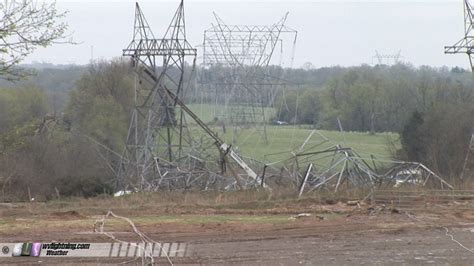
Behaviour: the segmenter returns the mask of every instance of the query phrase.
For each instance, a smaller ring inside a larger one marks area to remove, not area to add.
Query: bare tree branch
[[[53,44],[60,43],[74,43],[70,40],[66,39],[70,37],[67,32],[68,28],[67,24],[61,21],[68,12],[58,12],[56,6],[56,2],[39,2],[35,0],[3,0],[0,4],[0,78],[11,80],[16,80],[22,78],[30,73],[16,66],[39,47],[47,47]]]

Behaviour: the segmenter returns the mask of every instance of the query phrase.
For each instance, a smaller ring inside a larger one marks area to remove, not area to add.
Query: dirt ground
[[[307,203],[251,210],[235,208],[192,207],[162,207],[151,210],[121,209],[113,210],[118,214],[131,218],[139,230],[157,242],[188,242],[189,250],[184,258],[172,258],[173,264],[236,265],[397,265],[474,265],[474,208],[458,210],[449,204],[423,211],[410,212],[376,206],[352,206],[342,203],[326,205]],[[63,206],[45,211],[43,207],[32,208],[29,204],[5,204],[0,206],[0,242],[50,241],[89,242],[113,242],[107,236],[94,232],[94,223],[106,210],[87,209],[69,210]],[[12,258],[0,259],[0,264],[91,264],[140,264],[141,260],[98,258]],[[116,237],[125,241],[137,241],[137,237],[125,222],[111,220],[106,222],[106,231],[113,232]],[[157,264],[169,264],[164,258],[159,258]],[[307,213],[311,215],[295,218],[299,213]],[[451,235],[464,247],[452,240]]]

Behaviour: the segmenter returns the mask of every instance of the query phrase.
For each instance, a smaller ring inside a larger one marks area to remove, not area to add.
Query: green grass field
[[[263,126],[244,128],[240,127],[236,129],[228,124],[224,135],[222,124],[213,122],[215,107],[212,105],[206,105],[194,104],[189,107],[215,132],[226,142],[234,145],[232,146],[244,156],[266,162],[279,160],[290,157],[292,151],[297,151],[305,141],[313,130],[309,126],[303,125],[287,125],[283,126],[271,125],[266,125],[267,144],[264,139]],[[372,135],[368,133],[358,132],[345,132],[343,133],[336,131],[317,130],[305,145],[305,150],[320,144],[316,149],[321,150],[338,144],[344,147],[349,147],[363,156],[375,155],[378,159],[390,158],[389,143],[394,143],[399,147],[398,134],[394,133],[380,133]],[[273,109],[267,108],[266,113],[273,115]],[[191,126],[193,123],[189,117],[188,121]],[[325,138],[329,140],[322,144]],[[222,107],[218,105],[217,109]],[[202,133],[193,133],[196,134],[204,134]]]
[[[198,115],[201,120],[207,123],[213,123],[214,118],[217,117],[221,120],[225,113],[226,113],[224,105],[201,104],[189,104],[188,107],[197,115]],[[264,108],[265,112],[266,120],[270,121],[271,118],[275,116],[275,112],[274,108]],[[232,107],[229,107],[229,110],[232,110],[232,108],[241,109],[250,111],[253,109],[249,107],[241,107],[236,106]],[[260,108],[255,108],[257,113],[261,112]]]
[[[245,155],[258,159],[263,159],[266,155],[284,152],[282,156],[288,157],[292,151],[298,150],[310,134],[312,129],[289,126],[268,126],[267,130],[268,144],[266,145],[263,139],[263,133],[254,129],[242,130],[238,136],[236,143],[236,147]],[[389,141],[397,140],[398,135],[389,133],[383,134],[370,135],[367,133],[362,133],[354,132],[344,133],[333,131],[318,130],[305,145],[304,150],[307,150],[312,147],[316,149],[321,150],[339,144],[344,147],[349,147],[361,154],[373,154],[379,157],[390,157],[388,146]],[[226,139],[231,139],[231,133],[226,133]],[[320,134],[330,140],[325,142],[323,137]],[[271,157],[282,158],[280,156],[275,155]]]

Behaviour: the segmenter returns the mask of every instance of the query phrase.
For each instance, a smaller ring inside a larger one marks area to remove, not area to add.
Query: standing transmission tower
[[[272,106],[276,96],[277,88],[283,84],[283,68],[269,67],[276,52],[280,51],[279,62],[273,65],[281,65],[283,58],[283,48],[285,44],[282,34],[293,36],[293,45],[290,66],[293,60],[297,35],[297,31],[286,26],[287,13],[276,23],[272,25],[228,25],[214,12],[215,22],[204,33],[202,65],[204,69],[200,79],[202,85],[201,92],[206,94],[207,102],[214,104],[214,117],[224,120],[234,126],[234,139],[237,127],[253,125],[260,129],[266,143],[266,119],[265,108]],[[219,105],[221,112],[217,111]]]
[[[375,54],[372,58],[372,64],[374,64],[374,60],[376,60],[377,64],[380,65],[392,65],[400,63],[403,58],[403,57],[401,54],[401,50],[397,52],[399,53],[393,54],[381,54],[376,50],[375,49]]]
[[[445,54],[453,54],[464,53],[468,55],[470,63],[471,69],[474,72],[474,62],[473,58],[474,46],[474,30],[473,26],[474,14],[473,12],[474,10],[469,0],[464,0],[464,24],[465,34],[464,38],[459,41],[452,46],[445,46]]]
[[[124,56],[131,57],[135,70],[135,107],[132,113],[125,147],[118,172],[117,185],[119,189],[129,186],[142,190],[166,189],[171,190],[185,190],[197,186],[200,190],[218,186],[228,188],[235,184],[241,188],[249,186],[249,181],[267,188],[267,186],[248,165],[225,143],[213,132],[184,104],[183,99],[186,87],[185,76],[186,57],[191,58],[193,62],[192,71],[193,73],[197,51],[187,42],[186,37],[183,0],[181,2],[162,39],[156,39],[140,7],[136,3],[133,40],[123,52]],[[244,175],[239,175],[232,167],[231,162],[245,171]],[[230,169],[234,177],[235,181],[225,176],[226,169]],[[193,119],[195,123],[191,125],[186,123],[187,118]]]

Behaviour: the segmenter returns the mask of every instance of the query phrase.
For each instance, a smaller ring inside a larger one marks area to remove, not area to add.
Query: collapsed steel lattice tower
[[[185,190],[194,187],[207,190],[210,186],[227,189],[231,187],[246,188],[257,184],[267,189],[267,186],[255,172],[222,140],[183,103],[184,90],[185,57],[191,57],[193,61],[192,72],[194,72],[196,51],[186,40],[183,0],[179,6],[163,38],[159,40],[155,38],[137,2],[136,5],[134,31],[134,38],[127,48],[123,50],[123,55],[131,57],[136,72],[135,85],[135,107],[132,113],[126,144],[117,173],[117,188],[131,186],[141,190],[155,190],[164,188],[170,190]],[[237,165],[244,173],[238,173],[231,165]],[[186,122],[186,118],[191,118],[195,123],[189,126]],[[234,179],[229,180],[226,174],[228,168]]]
[[[183,96],[185,57],[196,57],[197,51],[187,42],[186,37],[183,2],[181,2],[163,38],[156,39],[142,11],[137,2],[136,4],[133,40],[123,52],[123,56],[130,56],[135,67],[141,68],[135,81],[135,107],[132,114],[125,150],[123,154],[119,171],[119,181],[124,183],[126,178],[134,177],[139,179],[141,188],[149,177],[155,175],[157,157],[166,158],[170,163],[175,160],[182,148],[183,128],[182,113],[177,114],[175,108],[176,102],[170,99],[160,90],[159,86],[164,84],[178,97]],[[148,79],[148,84],[143,83],[144,79]],[[175,132],[179,135],[176,142]]]
[[[283,70],[273,68],[273,76],[270,75],[269,67],[276,50],[280,45],[280,51],[283,52],[283,43],[282,34],[294,35],[291,61],[292,65],[294,51],[297,35],[297,31],[290,28],[285,25],[288,16],[288,12],[276,23],[272,25],[228,25],[214,12],[216,23],[204,32],[203,53],[202,60],[203,72],[207,75],[201,75],[200,80],[207,99],[214,104],[223,106],[223,111],[219,114],[215,111],[213,116],[222,118],[234,126],[245,124],[261,125],[266,142],[265,122],[269,118],[265,116],[265,107],[272,106],[276,96],[277,88],[283,83],[282,74]],[[280,55],[280,62],[273,65],[281,65],[282,55]]]
[[[204,32],[203,55],[203,66],[210,66],[218,64],[225,66],[240,66],[245,65],[249,66],[262,67],[268,66],[278,44],[282,42],[280,35],[283,33],[289,33],[294,34],[296,39],[297,31],[290,28],[285,25],[288,16],[288,12],[276,23],[272,25],[228,25],[214,12],[216,24],[212,24],[211,27]]]
[[[445,46],[445,54],[453,54],[464,53],[468,55],[470,63],[471,70],[474,71],[474,41],[474,10],[469,0],[464,0],[464,24],[465,34],[464,38],[459,41],[451,46]]]

